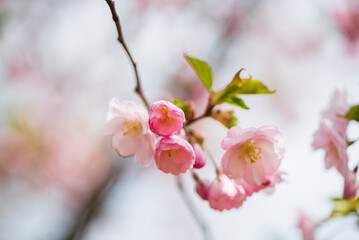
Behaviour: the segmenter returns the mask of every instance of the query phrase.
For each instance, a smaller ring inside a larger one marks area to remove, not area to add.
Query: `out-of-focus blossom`
[[[348,97],[346,92],[344,91],[336,90],[333,94],[331,99],[330,104],[327,110],[323,112],[323,117],[326,118],[331,121],[333,129],[339,133],[344,139],[347,139],[346,132],[347,127],[350,121],[350,120],[339,116],[345,116],[348,112],[350,108],[350,106],[348,102]]]
[[[161,100],[154,103],[151,107],[152,112],[149,119],[149,125],[152,132],[161,136],[170,136],[175,134],[179,132],[182,128],[182,126],[185,120],[185,116],[183,111],[171,102]]]
[[[356,174],[353,172],[351,172],[349,171],[345,179],[344,185],[343,196],[346,199],[350,199],[356,196],[356,195],[358,191],[359,186],[357,182],[356,181]]]
[[[156,139],[154,134],[149,130],[148,123],[149,116],[147,110],[143,106],[131,101],[125,101],[117,98],[112,98],[109,103],[109,109],[105,126],[105,135],[113,135],[112,140],[112,146],[118,153],[120,156],[127,157],[134,155],[136,156],[136,160],[142,165],[149,165],[153,159]]]
[[[347,144],[346,140],[336,131],[334,129],[330,128],[321,120],[319,129],[314,133],[314,139],[312,145],[314,149],[323,149],[325,152],[325,162],[326,168],[334,167],[346,178],[348,171],[348,158],[346,150]]]
[[[349,45],[349,49],[353,52],[356,52],[358,46],[359,34],[359,5],[358,1],[354,0],[349,0],[344,2],[344,5],[340,7],[336,7],[336,9],[334,13],[338,25],[340,30],[343,34],[347,40]]]
[[[44,119],[40,116],[33,114],[30,118],[25,114],[19,114],[11,117],[11,122],[0,132],[0,168],[1,176],[5,178],[9,177],[22,179],[30,183],[39,189],[56,188],[63,190],[78,200],[87,196],[97,184],[103,180],[108,172],[110,164],[109,157],[106,150],[103,139],[97,135],[92,135],[89,127],[82,123],[81,129],[73,119],[66,124],[66,129],[59,127],[58,120],[65,121],[61,116],[56,116],[49,115]],[[57,118],[55,122],[53,118]]]
[[[199,144],[195,143],[194,142],[193,146],[195,153],[195,162],[193,166],[193,167],[198,169],[204,167],[206,165],[207,161],[207,156],[203,149]]]
[[[299,221],[297,226],[300,230],[302,233],[303,240],[314,240],[316,226],[314,222],[305,214],[302,212],[300,212],[299,215]]]
[[[266,193],[269,194],[273,193],[274,189],[275,189],[275,185],[281,183],[283,180],[282,175],[285,174],[281,171],[279,171],[274,174],[270,176],[266,176],[265,179],[265,180],[262,184],[258,185],[251,185],[247,184],[243,179],[234,180],[237,184],[242,186],[246,192],[247,195],[250,196],[254,193],[262,190]]]
[[[208,200],[208,194],[210,189],[211,183],[207,180],[203,180],[201,183],[197,183],[196,187],[196,191],[200,197],[204,200]]]
[[[169,137],[164,137],[159,140],[156,145],[155,157],[155,161],[158,168],[162,171],[166,173],[170,173],[175,175],[179,175],[181,173],[185,173],[188,169],[192,168],[195,162],[195,154],[192,146],[185,140],[179,137],[175,136]]]
[[[212,183],[208,195],[208,199],[210,207],[216,210],[222,211],[225,209],[229,210],[233,208],[239,208],[243,202],[246,198],[246,194],[244,189],[226,176],[222,174],[216,178]]]
[[[238,126],[235,126],[228,130],[227,136],[223,140],[221,146],[226,152],[222,159],[222,169],[225,174],[231,178],[236,179],[243,179],[248,185],[262,185],[266,180],[266,176],[270,176],[275,173],[278,169],[285,151],[283,138],[281,134],[275,126],[263,126],[259,128],[250,128],[244,129]]]

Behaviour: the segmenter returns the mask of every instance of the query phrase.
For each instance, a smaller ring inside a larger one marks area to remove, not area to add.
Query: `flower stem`
[[[204,239],[207,240],[212,240],[213,238],[210,233],[210,231],[207,225],[204,221],[204,220],[199,217],[200,216],[193,205],[184,189],[181,177],[177,175],[176,179],[178,188],[181,194],[181,195],[193,217],[197,223],[200,227],[204,236]]]
[[[139,75],[137,68],[137,65],[132,56],[123,37],[121,23],[120,25],[120,20],[116,11],[114,1],[110,0],[105,0],[109,7],[112,15],[112,18],[115,24],[117,30],[118,36],[118,40],[123,47],[132,64],[133,68],[136,78],[136,83],[135,92],[137,93],[148,110],[150,110],[150,106],[149,103],[144,95],[141,87],[141,83]]]
[[[123,37],[122,30],[119,17],[116,11],[114,1],[110,0],[105,0],[109,7],[111,12],[114,23],[115,23],[118,35],[118,40],[123,47],[132,64],[135,73],[136,79],[136,86],[135,91],[140,97],[143,103],[144,103],[148,110],[150,110],[150,106],[146,98],[143,93],[141,86],[141,82],[139,76],[136,63],[133,58],[129,50]],[[204,235],[205,240],[209,240],[211,239],[208,228],[204,222],[204,221],[200,219],[199,214],[195,210],[188,196],[184,190],[181,178],[178,175],[177,180],[177,185],[184,200],[188,208],[192,214],[194,218],[201,228]],[[210,115],[211,109],[207,108],[205,114]],[[210,112],[207,114],[208,110]]]

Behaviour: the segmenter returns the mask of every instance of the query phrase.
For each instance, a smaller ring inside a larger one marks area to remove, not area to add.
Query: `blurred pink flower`
[[[326,153],[325,154],[325,162],[326,168],[335,167],[345,178],[349,170],[348,167],[348,158],[346,150],[347,144],[346,140],[336,131],[334,129],[330,128],[321,120],[319,129],[315,132],[313,141],[312,145],[315,150],[319,149],[323,149]]]
[[[341,117],[339,116],[343,116],[347,114],[350,108],[350,106],[348,102],[348,97],[346,92],[345,91],[335,90],[335,91],[332,96],[328,109],[323,112],[323,117],[331,121],[333,129],[338,132],[341,136],[347,140],[346,131],[348,125],[350,121],[350,120]]]
[[[225,174],[231,178],[236,179],[243,179],[248,185],[262,185],[266,180],[266,176],[269,176],[275,173],[279,167],[285,151],[283,138],[281,134],[275,126],[263,126],[259,128],[252,128],[244,129],[238,126],[230,128],[222,143],[222,148],[227,151],[222,158],[222,169]]]
[[[201,182],[203,183],[197,183],[196,187],[196,191],[200,197],[204,200],[208,200],[208,195],[210,188],[211,184],[208,180],[204,180],[204,181]]]
[[[226,175],[220,175],[213,181],[210,187],[208,194],[208,199],[210,207],[216,210],[222,211],[225,209],[229,210],[233,208],[239,208],[243,202],[246,198],[246,194],[244,189],[240,186],[236,184],[233,180],[229,179]]]
[[[250,196],[254,193],[262,190],[266,193],[269,194],[273,193],[274,189],[275,189],[275,185],[281,183],[283,180],[282,175],[285,173],[281,171],[278,171],[272,175],[268,176],[265,177],[265,181],[262,184],[258,185],[250,185],[246,183],[243,179],[235,180],[236,184],[237,184],[243,187],[246,192],[247,195]]]
[[[356,180],[356,175],[354,172],[348,171],[348,173],[345,179],[344,185],[343,196],[346,199],[350,199],[356,196],[356,195],[358,191],[359,186]]]
[[[314,240],[316,226],[314,222],[305,214],[302,212],[300,212],[299,215],[299,221],[297,227],[301,230],[303,238],[303,240]]]
[[[117,98],[112,98],[109,103],[109,109],[107,116],[104,133],[107,135],[113,135],[112,140],[112,146],[118,153],[120,156],[127,157],[134,155],[136,156],[136,161],[145,166],[149,165],[153,159],[156,139],[154,134],[149,130],[148,123],[149,116],[145,107],[134,102],[121,100]]]
[[[159,140],[156,145],[155,157],[155,161],[158,168],[162,171],[166,173],[170,173],[175,175],[179,175],[181,173],[185,173],[188,169],[192,168],[195,161],[195,154],[192,146],[185,140],[179,137],[175,136],[169,137],[164,137]]]
[[[182,110],[172,103],[167,101],[162,100],[156,102],[152,104],[151,108],[152,112],[149,119],[149,125],[153,133],[157,134],[161,136],[170,136],[175,134],[179,132],[182,128],[182,126],[185,120],[185,116]]]
[[[359,5],[358,1],[353,0],[349,0],[347,1],[343,1],[344,5],[340,6],[336,6],[335,10],[334,15],[337,21],[338,26],[340,30],[343,34],[346,39],[347,39],[348,43],[349,50],[352,52],[356,52],[358,46],[359,32]]]
[[[203,149],[199,144],[195,143],[194,142],[193,146],[195,153],[195,162],[193,166],[193,168],[197,168],[197,169],[201,168],[205,166],[207,162],[207,156]]]

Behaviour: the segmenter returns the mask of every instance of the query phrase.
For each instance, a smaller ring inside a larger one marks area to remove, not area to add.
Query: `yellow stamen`
[[[245,161],[247,157],[250,161],[250,163],[255,163],[256,161],[261,159],[261,148],[257,147],[255,142],[251,141],[248,141],[244,143],[239,147],[240,154],[239,159]]]

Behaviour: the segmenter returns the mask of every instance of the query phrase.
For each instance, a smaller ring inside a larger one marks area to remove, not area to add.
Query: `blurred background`
[[[157,170],[154,164],[147,168],[140,167],[132,158],[121,159],[111,148],[110,139],[103,135],[104,124],[108,101],[114,96],[139,102],[138,96],[134,94],[135,78],[129,61],[117,39],[117,34],[106,2],[97,0],[0,0],[0,240],[63,240],[84,239],[88,240],[147,239],[203,239],[202,234],[178,191],[174,177]],[[195,101],[198,114],[206,106],[206,91],[184,59],[183,53],[187,53],[209,62],[215,74],[214,89],[219,89],[229,82],[239,69],[243,68],[277,92],[272,95],[243,96],[250,110],[235,109],[242,127],[257,127],[274,123],[285,136],[287,152],[280,168],[286,172],[285,182],[277,186],[272,196],[260,193],[248,198],[241,208],[223,212],[214,211],[194,193],[194,183],[188,174],[184,176],[184,187],[195,207],[208,224],[214,239],[220,240],[233,239],[268,240],[301,239],[300,231],[296,228],[299,212],[304,211],[317,221],[328,216],[333,205],[329,198],[342,196],[343,180],[335,170],[325,170],[322,151],[313,152],[311,145],[313,132],[318,128],[321,112],[328,106],[330,98],[335,89],[346,89],[354,104],[359,102],[359,2],[352,0],[221,0],[115,0],[126,42],[138,66],[145,94],[152,102],[161,99],[171,100],[175,96]],[[359,230],[354,218],[347,217],[327,223],[316,232],[316,239],[359,239]],[[194,127],[206,137],[207,144],[219,163],[223,153],[219,144],[227,132],[221,124],[209,118],[196,123]],[[198,172],[201,177],[210,179],[214,178],[214,168],[210,164]],[[350,167],[359,163],[359,148],[355,145],[350,151]],[[349,137],[353,139],[359,137],[359,128],[352,123],[349,127]]]

